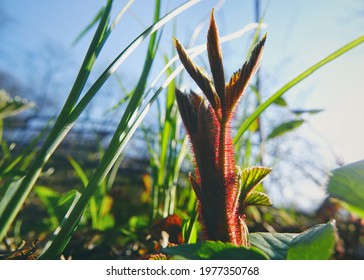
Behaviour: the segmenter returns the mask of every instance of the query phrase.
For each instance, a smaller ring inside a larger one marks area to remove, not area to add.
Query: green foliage
[[[292,240],[298,234],[288,233],[273,233],[259,232],[257,233],[253,233],[249,234],[249,242],[254,246],[258,247],[268,255],[270,259],[275,260],[283,260],[287,258],[287,253],[289,245]]]
[[[48,214],[48,223],[50,223],[49,228],[51,230],[55,230],[62,220],[70,208],[75,198],[81,195],[75,190],[71,190],[67,192],[62,194],[47,187],[43,186],[36,186],[34,191],[44,206]]]
[[[178,259],[205,260],[219,260],[223,259],[236,260],[262,260],[267,259],[267,255],[259,249],[253,247],[249,248],[243,247],[238,247],[230,243],[224,243],[220,241],[206,241],[193,244],[187,244],[165,248],[163,251],[165,254],[173,256],[173,258]]]
[[[123,245],[145,237],[145,232],[152,221],[152,217],[169,215],[176,211],[184,216],[182,231],[186,244],[163,249],[165,253],[175,258],[194,259],[325,259],[331,258],[336,239],[336,228],[334,223],[318,225],[300,234],[284,233],[249,233],[250,248],[240,247],[218,241],[198,242],[200,227],[195,203],[195,197],[188,188],[184,188],[177,197],[177,183],[180,178],[182,162],[187,152],[187,139],[180,136],[180,122],[176,109],[175,94],[175,84],[172,80],[180,70],[169,66],[174,61],[165,61],[168,77],[156,91],[153,85],[148,88],[147,83],[159,45],[159,38],[156,32],[182,12],[195,4],[198,0],[189,1],[162,17],[159,16],[160,2],[156,0],[156,11],[153,24],[146,29],[115,57],[98,78],[93,83],[89,78],[97,58],[112,31],[133,0],[129,0],[114,21],[110,23],[112,0],[108,0],[105,6],[97,14],[76,39],[75,44],[95,26],[96,30],[64,107],[49,132],[46,127],[38,137],[19,154],[13,156],[12,147],[2,140],[2,126],[6,118],[14,115],[34,105],[19,98],[11,99],[5,91],[0,91],[0,137],[2,157],[0,161],[0,242],[11,228],[20,237],[22,219],[14,221],[37,181],[40,177],[44,166],[80,116],[105,83],[109,79],[128,56],[150,35],[150,39],[144,65],[136,85],[120,103],[124,102],[126,107],[115,133],[98,166],[91,172],[72,158],[68,159],[83,186],[80,190],[75,187],[66,193],[56,192],[53,187],[35,186],[34,192],[44,206],[48,214],[47,225],[54,233],[42,252],[41,259],[52,259],[59,258],[74,232],[80,224],[81,219],[89,221],[92,229],[105,234],[112,229],[123,237]],[[159,102],[158,112],[159,128],[154,142],[145,132],[151,158],[150,165],[153,182],[152,201],[153,215],[132,213],[116,229],[116,221],[111,212],[113,201],[109,194],[114,177],[122,159],[123,151],[161,92],[167,88],[163,105]],[[327,188],[330,195],[339,199],[348,210],[362,218],[364,217],[364,196],[363,183],[364,165],[362,161],[334,170]],[[364,42],[364,37],[361,36],[314,65],[289,82],[264,102],[261,102],[258,88],[252,88],[259,100],[256,110],[240,126],[234,140],[236,147],[244,132],[254,133],[259,132],[260,127],[259,118],[262,112],[273,104],[287,107],[287,102],[282,98],[283,94],[324,65]],[[272,203],[267,195],[257,190],[260,183],[269,172],[270,168],[260,167],[253,167],[239,171],[239,193],[236,200],[240,207],[257,206],[270,206]],[[298,119],[277,125],[266,139],[270,139],[280,136],[301,126],[305,121]],[[290,110],[298,118],[304,114],[316,114],[322,110]],[[245,149],[245,163],[250,159],[252,142],[248,138]],[[199,47],[190,51],[191,57],[203,52],[205,47]],[[147,94],[153,91],[154,95],[147,100]],[[260,38],[257,30],[254,41]],[[91,86],[84,91],[87,82]],[[37,146],[42,143],[39,153]],[[223,37],[221,42],[229,40]],[[42,139],[47,131],[47,138]],[[187,201],[187,206],[180,202]]]
[[[356,162],[338,168],[332,171],[328,184],[327,189],[328,192],[331,196],[336,198],[343,202],[342,205],[346,208],[351,212],[357,215],[362,218],[364,218],[364,160]]]
[[[188,151],[187,140],[187,136],[180,140],[180,128],[181,124],[176,107],[175,92],[175,84],[173,80],[168,86],[165,100],[163,105],[158,101],[158,129],[156,134],[151,134],[151,131],[144,128],[143,131],[145,136],[145,140],[148,146],[148,151],[150,155],[150,163],[152,183],[152,192],[153,210],[152,217],[156,218],[161,212],[163,217],[173,214],[175,210],[176,204],[177,183],[179,178],[180,170],[183,160]],[[170,66],[167,70],[167,74],[170,75],[173,73],[174,69]],[[160,208],[160,203],[164,201],[162,210]],[[164,61],[168,63],[166,56]]]
[[[336,243],[337,235],[335,222],[328,222],[330,223],[317,225],[300,234],[280,233],[253,233],[249,235],[249,240],[252,245],[258,247],[268,255],[272,259],[281,260],[285,259],[290,260],[326,260],[331,258]]]
[[[310,229],[294,237],[290,243],[287,255],[287,259],[296,260],[325,260],[330,259],[333,253],[337,237],[336,226],[334,221],[326,224],[321,225],[317,225]]]
[[[91,199],[88,207],[91,219],[92,228],[98,230],[105,230],[114,226],[114,221],[113,217],[110,212],[113,200],[108,194],[109,189],[108,188],[106,180],[103,180],[100,184],[95,193]],[[86,173],[78,163],[71,157],[68,158],[77,175],[81,181],[85,189],[89,183],[88,177]]]
[[[241,170],[243,171],[238,170],[239,194],[238,192],[239,198],[239,203],[241,207],[245,208],[252,205],[259,206],[271,206],[272,204],[269,197],[265,193],[253,191],[259,184],[271,171],[271,169],[266,167],[252,167]]]
[[[275,127],[267,137],[267,140],[274,138],[275,138],[300,127],[304,122],[304,120],[293,120],[283,123],[282,122],[279,126]]]
[[[114,134],[106,151],[98,166],[81,196],[65,223],[61,226],[59,232],[52,241],[50,245],[47,249],[41,256],[42,259],[54,258],[58,258],[76,227],[80,218],[92,197],[113,166],[120,156],[126,145],[138,127],[145,116],[155,97],[150,100],[145,109],[140,111],[142,101],[144,97],[145,86],[154,58],[158,45],[157,37],[155,32],[180,13],[199,1],[196,0],[187,2],[160,19],[159,18],[160,1],[156,1],[156,8],[154,20],[155,22],[133,41],[112,63],[105,71],[91,88],[90,90],[77,105],[82,111],[99,89],[120,64],[147,36],[151,34],[146,57],[141,75],[137,85]]]
[[[267,194],[260,192],[253,191],[248,194],[244,202],[247,206],[272,206],[272,203],[269,196]]]

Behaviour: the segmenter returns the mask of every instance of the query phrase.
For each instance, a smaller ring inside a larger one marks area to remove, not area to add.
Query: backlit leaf
[[[249,234],[249,240],[250,244],[260,249],[266,253],[272,260],[285,260],[287,256],[287,252],[291,241],[297,234],[289,233],[274,233],[262,232],[253,233]]]
[[[245,205],[250,206],[254,205],[257,206],[272,206],[272,203],[268,195],[264,193],[255,191],[250,193],[249,193],[244,201]]]
[[[268,255],[270,259],[277,260],[295,259],[296,260],[308,260],[329,259],[332,255],[336,241],[336,229],[335,222],[328,222],[330,223],[317,225],[299,234],[291,233],[261,233],[261,232],[249,234],[249,240],[250,244],[262,250]]]
[[[254,167],[247,168],[243,170],[242,171],[240,175],[240,188],[241,190],[240,195],[240,201],[244,201],[250,191],[251,191],[271,172],[271,168],[254,166]]]
[[[352,163],[336,169],[332,171],[327,188],[328,193],[333,197],[337,198],[345,203],[342,205],[349,210],[364,219],[364,160]]]
[[[298,235],[290,242],[288,251],[287,255],[287,259],[296,260],[325,260],[330,259],[334,250],[335,245],[337,236],[335,221],[333,221],[326,224],[317,225],[306,231]]]

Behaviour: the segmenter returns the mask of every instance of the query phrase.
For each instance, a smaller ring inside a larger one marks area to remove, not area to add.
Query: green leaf
[[[101,49],[106,39],[105,34],[105,30],[108,24],[112,1],[113,0],[109,0],[105,8],[104,13],[100,21],[99,25],[91,42],[75,81],[64,105],[58,117],[41,148],[39,153],[27,171],[27,173],[17,191],[13,194],[11,198],[4,207],[0,207],[0,242],[4,237],[5,235],[32,189],[40,174],[44,165],[71,128],[74,123],[67,121],[78,100],[91,72],[92,68]]]
[[[287,107],[287,103],[285,99],[282,97],[277,98],[274,102],[274,104],[282,107]]]
[[[144,82],[148,77],[157,46],[156,37],[153,33],[160,29],[176,16],[201,0],[193,0],[181,5],[160,19],[155,19],[155,22],[143,32],[121,52],[100,76],[97,80],[83,96],[66,119],[67,128],[71,127],[74,122],[84,110],[89,103],[101,87],[116,70],[120,65],[135,49],[139,45],[143,42],[145,38],[152,34],[148,48],[148,54],[138,83],[134,93],[127,106],[105,153],[88,184],[74,208],[69,214],[68,218],[62,225],[52,242],[38,259],[57,259],[62,253],[70,237],[74,231],[84,211],[97,189],[110,171],[120,156],[126,145],[138,127],[148,111],[152,103],[157,97],[160,92],[159,90],[154,94],[153,99],[148,102],[143,109],[139,112],[145,91],[145,86]],[[156,9],[160,6],[157,0]],[[0,235],[1,233],[1,222],[0,224]]]
[[[246,206],[254,206],[252,205],[259,206],[272,206],[272,203],[268,195],[264,193],[255,191],[248,194],[244,202]]]
[[[300,109],[296,110],[292,110],[292,114],[293,113],[298,116],[304,114],[309,114],[311,115],[319,113],[323,111],[322,109],[306,109],[308,110],[303,109]]]
[[[249,192],[251,192],[272,170],[271,168],[254,166],[249,168],[243,169],[239,177],[240,185],[240,201],[244,202]]]
[[[268,255],[270,259],[277,260],[293,259],[300,260],[309,260],[328,259],[331,257],[336,241],[336,229],[335,222],[328,222],[330,223],[317,225],[300,234],[288,233],[253,233],[249,234],[249,240],[250,244],[262,250]]]
[[[82,183],[84,187],[86,187],[89,181],[87,176],[85,172],[82,168],[79,163],[70,156],[68,156],[68,159],[74,170],[77,176],[78,176]]]
[[[51,229],[54,230],[57,226],[59,224],[60,218],[56,213],[57,213],[57,205],[59,200],[61,196],[60,193],[57,192],[47,187],[43,186],[36,186],[34,190],[35,193],[38,197],[42,203],[44,205],[49,217],[49,219],[51,223]]]
[[[54,238],[55,240],[60,233],[61,235],[60,231],[65,225],[65,224],[69,218],[70,214],[73,210],[74,209],[77,202],[80,198],[81,194],[75,190],[71,190],[63,195],[60,199],[58,203],[58,205],[61,211],[64,211],[65,214],[64,214],[61,222],[57,229],[54,232],[51,238],[46,244],[43,250],[43,253],[48,251],[49,247],[52,245]],[[67,244],[71,236],[67,236],[67,238],[61,238],[62,244],[58,245],[64,248]],[[78,225],[78,220],[77,223]]]
[[[343,205],[345,207],[350,211],[362,218],[364,218],[364,160],[355,162],[333,170],[328,183],[327,190],[330,195],[344,202]]]
[[[243,247],[238,247],[230,243],[224,243],[220,241],[206,241],[202,242],[193,244],[185,244],[177,246],[172,247],[168,247],[163,249],[163,253],[170,255],[177,259],[192,259],[196,260],[209,259],[232,259],[259,260],[263,260],[269,257],[260,250],[260,249],[252,247],[248,249],[249,248]]]
[[[288,251],[287,255],[287,259],[294,260],[325,260],[330,259],[334,250],[335,245],[337,236],[335,221],[333,221],[326,224],[317,225],[306,231],[298,235],[290,242]]]
[[[272,130],[272,132],[268,135],[267,140],[281,136],[286,133],[290,132],[295,129],[302,125],[304,122],[304,120],[293,120],[281,124]]]
[[[57,210],[62,213],[63,213],[62,218],[64,218],[64,216],[71,207],[75,200],[81,195],[77,190],[73,189],[61,195],[61,196],[57,204],[58,208]]]
[[[287,253],[291,240],[299,234],[287,233],[264,233],[258,232],[249,234],[249,240],[250,244],[262,250],[268,255],[270,259],[275,260],[285,260],[287,257]]]
[[[36,186],[34,191],[38,197],[45,207],[49,217],[51,224],[52,230],[54,230],[62,220],[71,206],[76,197],[80,195],[76,190],[71,190],[63,194],[58,193],[50,188],[43,186]]]

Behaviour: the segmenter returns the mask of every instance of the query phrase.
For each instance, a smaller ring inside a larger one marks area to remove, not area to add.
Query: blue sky
[[[261,0],[261,9],[268,7],[264,21],[268,24],[268,38],[262,63],[263,89],[265,96],[269,96],[291,79],[304,70],[340,47],[363,34],[364,26],[364,3],[359,0],[302,0]],[[309,117],[309,125],[300,129],[299,134],[309,138],[321,148],[319,161],[323,161],[328,168],[336,167],[331,150],[346,163],[364,159],[364,133],[362,127],[364,116],[364,81],[363,77],[364,53],[364,45],[357,48],[321,69],[285,95],[291,108],[325,109],[322,113]],[[85,37],[80,43],[72,48],[71,43],[97,12],[105,1],[97,0],[64,0],[60,1],[38,0],[1,0],[0,10],[5,18],[4,25],[0,29],[2,44],[0,48],[0,69],[7,69],[21,80],[24,76],[22,71],[29,71],[27,55],[48,42],[65,52],[74,68],[69,74],[70,78],[81,62],[88,45],[91,34]],[[152,22],[153,1],[136,0],[114,31],[103,52],[98,63],[100,69],[125,47],[134,38]],[[219,26],[221,36],[237,31],[254,20],[253,11],[254,0],[226,0],[221,9],[217,10],[215,16]],[[179,16],[176,21],[176,35],[183,43],[187,43],[197,24],[206,16],[218,1],[208,1],[204,0]],[[240,67],[245,57],[250,37],[246,36],[223,45],[224,60],[228,75]],[[145,43],[132,55],[120,69],[128,82],[137,78],[142,66],[145,50]],[[171,39],[173,27],[169,25],[164,32],[161,45],[164,51],[170,53],[172,46]],[[184,2],[185,1],[162,1],[162,14]],[[127,1],[116,0],[113,10],[114,15],[120,11]],[[207,26],[205,24],[195,44],[204,43]],[[206,61],[206,56],[202,55],[198,62]],[[301,150],[301,154],[309,154],[308,150]]]

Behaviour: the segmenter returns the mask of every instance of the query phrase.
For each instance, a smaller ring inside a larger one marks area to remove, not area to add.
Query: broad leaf
[[[260,250],[260,249],[252,247],[248,249],[249,248],[243,247],[238,247],[230,243],[224,243],[220,241],[206,241],[199,243],[178,245],[180,246],[168,247],[163,249],[163,253],[173,256],[176,259],[193,259],[197,260],[208,259],[224,259],[257,260],[263,260],[269,257]]]
[[[281,124],[272,130],[272,132],[268,135],[267,140],[280,136],[281,136],[286,133],[290,132],[295,129],[302,125],[304,122],[304,120],[291,120],[293,121],[286,122],[282,124]]]
[[[300,260],[306,260],[329,259],[332,255],[336,240],[336,229],[335,222],[328,222],[330,223],[317,225],[306,231],[300,234],[288,233],[253,233],[249,234],[249,240],[250,244],[262,250],[268,255],[270,259],[277,260],[293,259]]]
[[[291,240],[298,234],[288,233],[272,233],[258,232],[249,234],[249,240],[250,244],[262,250],[268,255],[270,259],[277,260],[285,260],[287,257],[287,253]]]
[[[335,245],[337,236],[335,221],[324,224],[317,225],[306,231],[298,235],[290,242],[288,251],[287,255],[287,259],[296,260],[325,260],[330,259],[334,250]]]
[[[350,211],[362,218],[364,218],[364,160],[343,166],[332,171],[327,188],[328,193],[332,196],[339,199],[344,202],[343,206],[347,208]]]

